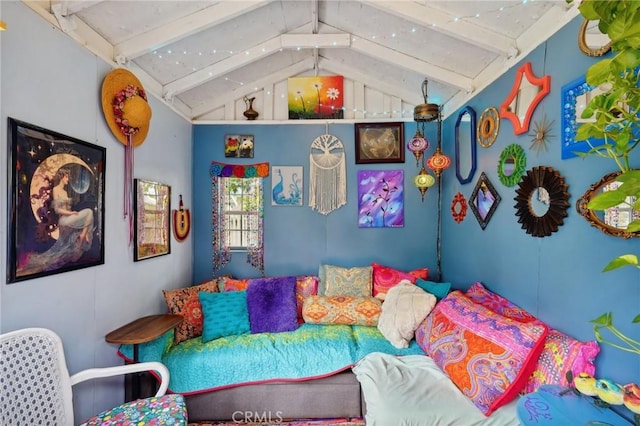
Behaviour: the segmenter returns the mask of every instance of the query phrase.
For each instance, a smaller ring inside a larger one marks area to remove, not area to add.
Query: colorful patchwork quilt
[[[376,327],[340,325],[317,325],[304,323],[294,332],[246,334],[218,338],[203,344],[200,336],[173,346],[173,330],[151,342],[139,345],[139,361],[158,361],[164,363],[170,371],[170,391],[186,395],[246,384],[276,381],[296,381],[330,376],[351,367],[368,353],[381,352],[393,355],[408,355],[425,354],[414,340],[407,349],[397,349],[386,340]],[[119,355],[130,362],[133,357],[132,345],[121,345]]]

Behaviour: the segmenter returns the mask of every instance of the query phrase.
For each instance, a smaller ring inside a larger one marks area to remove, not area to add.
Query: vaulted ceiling
[[[429,101],[442,104],[445,115],[463,105],[474,95],[496,79],[578,14],[576,3],[567,4],[565,0],[393,0],[383,1],[327,0],[139,1],[108,1],[22,0],[25,4],[94,53],[115,66],[126,66],[140,79],[146,90],[192,122],[240,120],[244,96],[260,97],[264,119],[286,118],[286,100],[279,102],[286,94],[287,78],[296,76],[341,75],[345,77],[345,118],[371,118],[366,108],[373,103],[365,97],[388,99],[377,106],[379,117],[410,118],[413,106],[424,102],[420,87],[427,78]]]

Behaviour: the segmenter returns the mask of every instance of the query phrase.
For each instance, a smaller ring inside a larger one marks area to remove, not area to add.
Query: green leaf
[[[604,192],[598,194],[590,200],[587,206],[589,209],[596,210],[603,210],[615,206],[624,202],[627,196],[623,191],[617,190],[612,190]]]
[[[640,232],[640,219],[632,221],[629,225],[628,225],[626,230],[629,232]],[[635,203],[639,206],[634,206],[634,210],[638,210],[640,206],[640,200],[639,198],[637,203]]]
[[[638,256],[631,254],[625,254],[627,255],[622,255],[614,259],[605,266],[602,272],[606,272],[626,266],[633,266],[638,267]]]
[[[589,67],[586,73],[585,78],[587,83],[593,86],[598,86],[607,81],[611,73],[611,59],[603,59]]]
[[[638,314],[632,321],[632,323],[640,323],[640,314]]]
[[[607,313],[601,315],[597,318],[593,320],[589,322],[595,325],[595,326],[602,327],[609,327],[611,326],[613,321],[613,317],[611,312],[607,312]]]

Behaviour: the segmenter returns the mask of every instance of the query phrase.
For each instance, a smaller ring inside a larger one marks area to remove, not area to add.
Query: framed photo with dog
[[[8,123],[9,171],[9,202],[7,268],[7,284],[97,265],[104,264],[104,222],[106,149],[102,147],[21,121],[9,117]]]
[[[233,135],[225,135],[225,157],[230,158],[254,158],[254,135],[241,135],[235,134]]]

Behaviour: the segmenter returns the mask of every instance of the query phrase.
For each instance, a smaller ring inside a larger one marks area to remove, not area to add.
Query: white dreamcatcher
[[[311,145],[310,154],[309,207],[324,215],[328,214],[346,204],[347,200],[346,193],[346,166],[344,146],[340,139],[327,133],[314,139]]]

